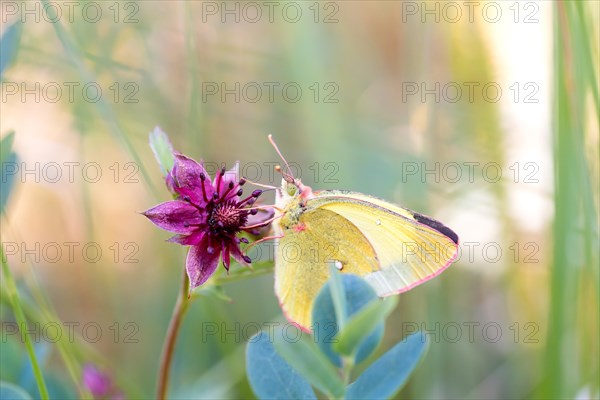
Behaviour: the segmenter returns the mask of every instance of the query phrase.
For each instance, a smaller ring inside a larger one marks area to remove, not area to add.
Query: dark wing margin
[[[457,245],[459,239],[457,234],[452,230],[443,224],[431,218],[421,214],[414,212],[414,219],[418,222],[428,226],[433,229],[437,231],[451,239]]]

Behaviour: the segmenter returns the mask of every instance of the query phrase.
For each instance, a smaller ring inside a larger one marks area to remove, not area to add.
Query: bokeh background
[[[169,236],[137,213],[170,198],[148,144],[148,134],[157,125],[167,132],[178,150],[214,165],[239,161],[246,176],[266,184],[280,184],[271,169],[279,160],[265,137],[271,133],[308,186],[325,189],[348,189],[375,195],[442,220],[459,234],[462,244],[460,260],[437,278],[402,295],[398,307],[388,321],[380,353],[415,328],[429,330],[432,341],[429,354],[397,398],[598,398],[599,342],[598,184],[599,180],[598,1],[478,2],[474,5],[441,2],[351,1],[241,2],[163,1],[83,3],[2,1],[2,94],[0,132],[4,138],[13,130],[18,169],[2,165],[2,199],[10,195],[2,213],[2,241],[47,377],[62,395],[79,396],[81,366],[91,361],[110,373],[129,398],[152,398],[160,351],[184,266],[186,248],[165,241]],[[245,377],[244,342],[260,326],[273,322],[285,323],[273,292],[273,277],[270,273],[225,285],[195,300],[186,317],[176,351],[170,391],[173,398],[250,398],[254,396]],[[24,347],[10,326],[14,320],[3,275],[2,298],[2,379],[35,388]],[[271,247],[261,247],[261,258],[269,260]],[[48,327],[59,322],[60,340]],[[73,325],[72,339],[65,323]]]

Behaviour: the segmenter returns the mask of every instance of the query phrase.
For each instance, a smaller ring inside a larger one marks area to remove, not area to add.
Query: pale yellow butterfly
[[[380,297],[407,291],[439,274],[453,262],[457,255],[459,238],[454,231],[434,219],[374,197],[355,192],[332,190],[314,191],[287,172],[280,169],[283,175],[281,187],[276,189],[276,216],[273,225],[277,245],[275,255],[275,292],[287,318],[305,330],[310,331],[313,303],[317,294],[329,277],[331,264],[343,273],[357,274],[366,280]],[[270,135],[269,139],[290,172],[289,167]]]

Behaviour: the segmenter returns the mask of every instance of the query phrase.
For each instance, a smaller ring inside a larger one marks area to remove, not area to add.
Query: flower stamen
[[[219,173],[217,177],[217,187],[216,192],[219,193],[220,191],[220,189],[222,178],[225,174],[225,168],[223,167]]]
[[[204,184],[205,183],[206,175],[205,177],[204,173],[200,173],[201,185],[202,190],[203,198],[205,202],[208,202],[208,200]]]
[[[239,204],[240,206],[246,204],[244,203],[248,203],[248,205],[251,205],[250,201],[254,201],[253,202],[261,195],[263,191],[259,189],[252,192],[252,194],[239,202]]]
[[[190,197],[186,195],[187,196],[183,196],[183,200],[191,205],[201,212],[205,211],[204,210],[201,206],[198,205],[193,202],[192,201]]]
[[[224,200],[227,195],[234,187],[235,186],[233,181],[230,181],[227,189],[219,199],[220,200]]]

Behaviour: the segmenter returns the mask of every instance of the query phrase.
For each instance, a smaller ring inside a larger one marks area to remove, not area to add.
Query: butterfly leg
[[[263,227],[267,225],[273,221],[283,216],[283,214],[274,217],[270,219],[255,225],[247,226],[242,227],[243,230],[251,230],[251,229]],[[258,242],[253,242],[256,243]]]
[[[271,236],[265,237],[253,242],[246,247],[245,250],[246,251],[251,248],[257,244],[258,244],[265,241],[270,240],[278,239],[283,237],[283,235],[279,235],[277,236]]]

